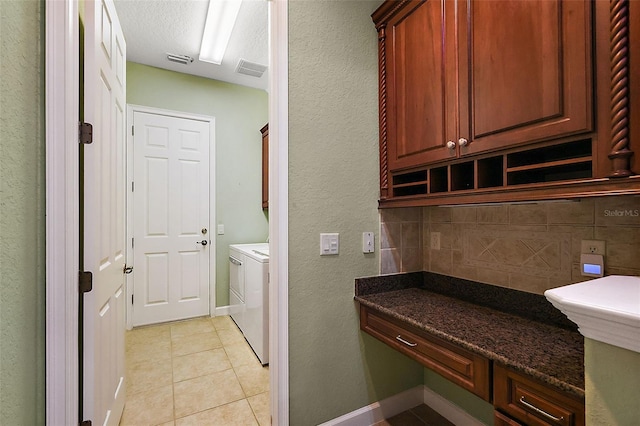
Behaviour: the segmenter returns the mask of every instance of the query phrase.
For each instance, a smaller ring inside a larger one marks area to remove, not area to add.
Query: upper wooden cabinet
[[[389,169],[394,170],[480,152],[591,130],[591,23],[590,4],[583,1],[495,1],[413,0],[389,19],[386,28],[386,66]]]
[[[387,0],[372,14],[379,36],[381,206],[500,201],[570,197],[571,190],[555,190],[547,196],[539,189],[548,187],[550,182],[586,181],[604,177],[632,175],[632,154],[627,140],[616,146],[611,140],[617,120],[611,101],[620,94],[614,90],[617,63],[614,57],[616,33],[625,33],[622,56],[635,49],[627,34],[638,29],[624,27],[638,11],[626,1],[611,0],[623,4],[622,11],[588,0],[538,0],[516,1],[492,0]],[[628,77],[625,83],[627,106],[631,104]],[[462,195],[461,190],[475,196],[453,199],[450,194]],[[529,192],[515,195],[514,188],[522,189],[524,184]],[[493,194],[488,198],[477,194],[489,191]],[[613,156],[620,164],[612,166]],[[529,190],[535,187],[538,191],[535,195]],[[406,199],[419,200],[407,204]]]

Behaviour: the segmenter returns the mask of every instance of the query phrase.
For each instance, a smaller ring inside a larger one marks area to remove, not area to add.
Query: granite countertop
[[[541,296],[425,272],[356,279],[356,291],[355,300],[368,307],[408,323],[445,340],[531,376],[576,396],[584,399],[584,340],[574,324],[569,321]]]

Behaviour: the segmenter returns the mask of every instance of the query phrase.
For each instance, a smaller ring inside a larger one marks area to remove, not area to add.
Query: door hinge
[[[131,191],[134,192],[134,183],[132,180],[131,185]]]
[[[133,137],[134,135],[134,126],[131,127],[132,131],[131,133]]]
[[[80,423],[80,426],[92,426],[92,421],[90,420],[85,420]]]
[[[79,142],[82,144],[91,144],[93,141],[93,131],[92,124],[84,122],[80,122],[79,125]]]
[[[132,302],[132,306],[134,303],[134,294],[132,294],[131,296]]]
[[[134,247],[134,238],[132,238],[132,245],[131,246],[133,250]]]
[[[92,291],[92,273],[88,271],[79,271],[79,289],[81,293],[87,293],[91,291]]]

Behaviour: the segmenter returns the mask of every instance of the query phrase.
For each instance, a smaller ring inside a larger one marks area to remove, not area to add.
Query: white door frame
[[[127,219],[126,242],[128,247],[126,260],[127,266],[134,266],[133,274],[126,275],[127,316],[126,321],[127,330],[132,328],[133,310],[133,305],[129,302],[130,296],[133,292],[133,283],[135,271],[134,253],[131,247],[131,241],[133,237],[134,213],[130,206],[133,206],[133,194],[131,190],[134,176],[133,163],[133,149],[134,137],[130,129],[133,124],[133,117],[135,112],[146,113],[207,122],[209,126],[209,225],[210,231],[208,237],[212,242],[208,251],[209,255],[209,316],[214,316],[216,308],[216,244],[215,235],[212,231],[216,223],[216,198],[215,175],[216,169],[215,164],[215,117],[131,104],[127,104],[127,147],[126,151],[127,167]]]
[[[78,424],[78,299],[79,237],[79,173],[78,154],[79,78],[78,74],[79,52],[79,31],[78,0],[45,0],[45,68],[46,94],[45,98],[46,168],[46,368],[46,421],[48,425]],[[270,286],[271,318],[270,322],[271,402],[273,425],[289,425],[288,298],[288,64],[288,0],[271,0],[269,9],[270,65],[269,117],[270,125],[270,233],[273,246],[269,273],[274,284]]]
[[[65,425],[78,424],[79,391],[78,318],[79,289],[78,284],[79,256],[79,154],[78,137],[79,97],[79,30],[78,7],[77,0],[56,1],[47,0],[45,6],[45,55],[45,74],[46,190],[46,421],[48,425]]]

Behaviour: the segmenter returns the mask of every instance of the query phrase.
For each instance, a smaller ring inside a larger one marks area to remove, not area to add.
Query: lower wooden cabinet
[[[475,394],[487,401],[491,402],[490,381],[490,363],[488,359],[452,344],[393,318],[379,313],[361,305],[360,328],[375,337],[453,382]]]
[[[556,390],[527,376],[507,368],[499,364],[494,364],[494,380],[493,384],[494,402],[496,409],[510,417],[501,414],[500,421],[496,413],[496,425],[502,425],[521,424],[535,426],[561,425],[566,426],[580,426],[585,424],[585,409],[584,402],[577,398]],[[504,423],[509,417],[520,422]]]
[[[585,411],[584,400],[543,383],[525,374],[518,372],[435,336],[408,323],[360,304],[360,326],[362,330],[441,375],[445,378],[489,402],[494,402],[494,425],[499,426],[585,426]]]

